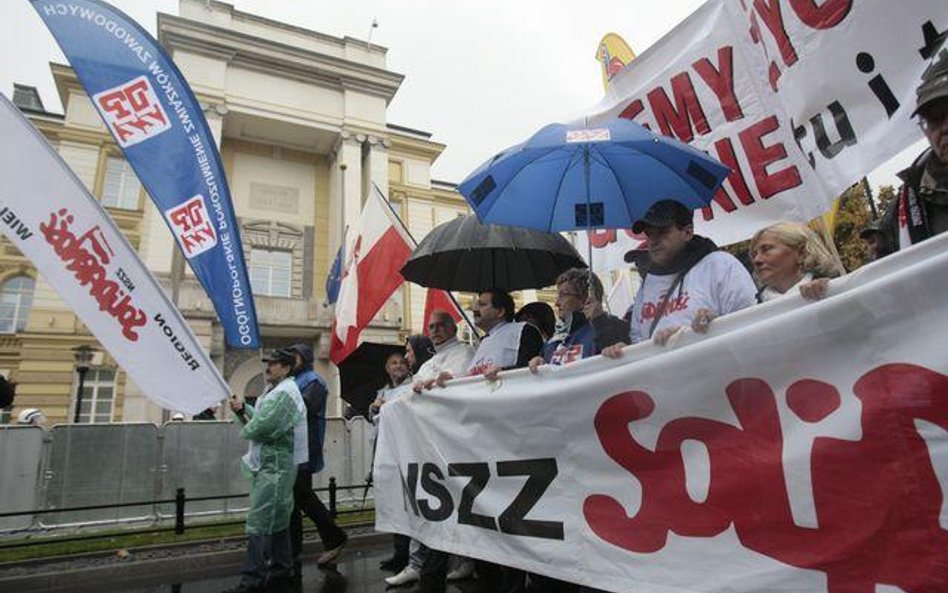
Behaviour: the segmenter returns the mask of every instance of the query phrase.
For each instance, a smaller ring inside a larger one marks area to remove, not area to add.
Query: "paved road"
[[[387,591],[389,593],[407,593],[412,587],[386,588],[383,578],[392,574],[379,570],[379,562],[392,554],[390,545],[345,551],[335,571],[321,570],[313,564],[304,566],[303,593],[374,593]],[[94,590],[102,592],[129,593],[217,593],[235,584],[239,577],[235,574],[221,575],[219,570],[209,567],[209,576],[200,580],[193,580],[185,582],[176,582],[173,573],[161,582],[133,588],[110,588],[105,582]],[[448,588],[448,593],[465,593],[465,589],[472,589],[471,584],[462,584]]]

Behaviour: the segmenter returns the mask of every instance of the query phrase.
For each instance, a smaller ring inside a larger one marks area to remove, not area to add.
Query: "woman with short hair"
[[[760,230],[752,237],[749,250],[755,277],[761,287],[757,297],[760,302],[766,302],[793,292],[797,287],[804,297],[815,300],[825,295],[828,280],[844,273],[818,235],[806,225],[794,222],[779,222]]]
[[[845,273],[818,235],[806,225],[794,222],[778,222],[756,232],[751,240],[749,250],[755,278],[760,288],[757,294],[757,302],[766,302],[798,292],[807,300],[819,300],[825,296],[830,279]],[[698,333],[705,333],[714,316],[709,310],[701,309],[696,312],[691,328]]]

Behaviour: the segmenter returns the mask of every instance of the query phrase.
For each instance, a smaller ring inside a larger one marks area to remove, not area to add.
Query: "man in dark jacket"
[[[897,250],[902,249],[938,234],[948,231],[948,49],[942,49],[938,57],[923,75],[922,83],[916,89],[916,108],[913,114],[918,116],[920,125],[930,145],[913,163],[910,167],[898,174],[903,182],[897,197],[889,206],[883,220],[890,244]]]
[[[290,532],[297,578],[301,578],[302,526],[302,513],[306,514],[315,524],[323,544],[324,552],[316,561],[321,566],[333,563],[342,551],[347,539],[345,532],[337,526],[329,512],[312,489],[312,476],[323,468],[323,444],[326,431],[326,407],[328,392],[324,379],[313,370],[314,355],[311,348],[302,342],[289,346],[286,350],[294,352],[296,360],[292,373],[299,388],[306,407],[308,431],[309,462],[298,466],[294,490],[295,507],[291,516]]]

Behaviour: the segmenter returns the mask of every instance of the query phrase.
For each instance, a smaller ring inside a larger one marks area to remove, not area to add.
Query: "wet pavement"
[[[335,570],[321,569],[314,564],[304,565],[302,589],[303,593],[374,593],[378,592],[407,593],[411,590],[411,585],[400,587],[387,587],[382,579],[393,574],[379,569],[380,562],[392,554],[391,544],[344,551]],[[220,570],[210,566],[204,578],[179,582],[170,574],[160,582],[132,587],[111,586],[105,582],[91,590],[103,592],[128,593],[217,593],[236,584],[239,576],[229,569],[224,575]],[[472,583],[459,583],[448,587],[448,593],[465,593],[474,587]]]

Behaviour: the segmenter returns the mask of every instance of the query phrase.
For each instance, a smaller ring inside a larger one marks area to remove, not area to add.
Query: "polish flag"
[[[335,311],[330,347],[330,360],[337,365],[357,348],[361,332],[369,323],[403,281],[399,271],[412,253],[411,241],[400,222],[394,215],[381,192],[373,185],[365,204],[359,224],[351,234],[354,238],[340,286]]]
[[[438,310],[448,312],[456,322],[461,322],[462,315],[448,293],[442,289],[429,288],[427,291],[425,308],[423,320],[424,318],[423,332],[425,336],[429,335],[429,326],[433,312]]]

